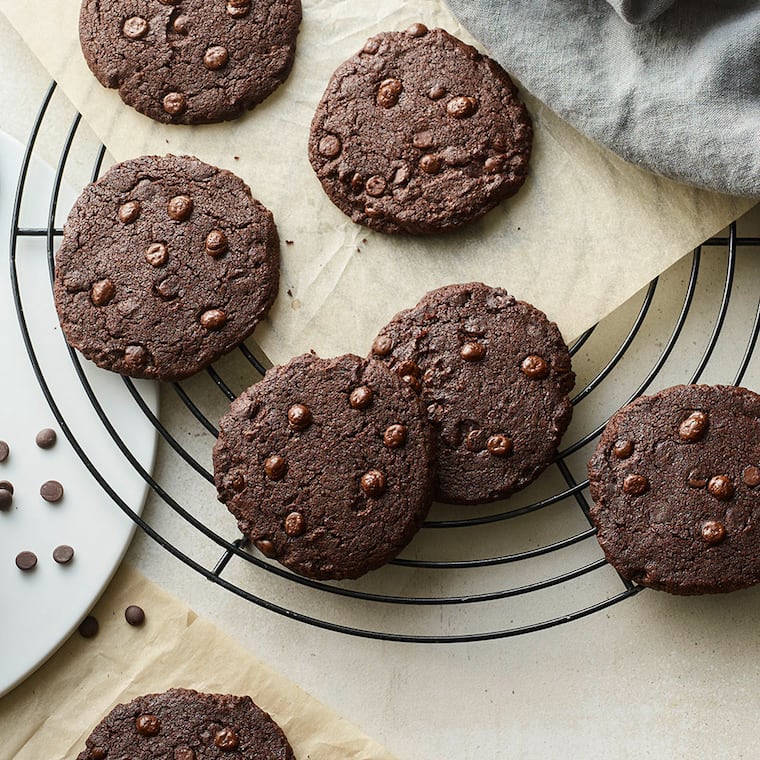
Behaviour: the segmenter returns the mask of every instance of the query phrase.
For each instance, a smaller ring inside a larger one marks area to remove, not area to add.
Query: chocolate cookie
[[[760,579],[760,397],[747,389],[727,386],[681,385],[638,399],[614,414],[605,429],[589,465],[590,490],[594,501],[590,515],[597,528],[597,538],[607,558],[623,577],[642,585],[678,594],[726,592],[756,584]]]
[[[422,524],[430,506],[432,491],[431,437],[418,396],[379,362],[349,355],[327,360],[306,354],[268,371],[264,379],[241,394],[221,421],[219,437],[212,456],[219,497],[237,519],[240,529],[264,553],[297,573],[315,579],[355,578],[391,560],[411,539]]]
[[[279,276],[279,241],[271,213],[251,197],[249,187],[232,173],[208,165],[192,157],[146,156],[116,165],[83,192],[70,213],[56,260],[54,292],[59,318],[67,341],[101,367],[134,377],[177,380],[197,372],[244,340],[266,313],[276,296]]]
[[[86,741],[86,749],[79,754],[77,760],[117,760],[124,758],[143,760],[162,758],[169,760],[211,760],[215,758],[227,760],[296,760],[292,750],[282,731],[269,715],[254,704],[250,697],[200,693],[193,690],[175,688],[162,693],[140,696],[126,704],[119,704],[97,725]]]
[[[429,30],[419,22],[404,32],[384,33],[369,39],[360,52],[341,65],[334,74],[313,118],[309,143],[309,158],[329,198],[354,221],[385,233],[427,234],[454,229],[479,217],[516,192],[525,181],[532,140],[531,120],[508,75],[497,63],[441,29]]]
[[[569,423],[573,411],[567,395],[575,383],[569,352],[555,324],[536,308],[511,296],[505,290],[478,283],[447,286],[426,294],[414,308],[398,313],[373,341],[372,356],[383,359],[409,385],[420,392],[436,436],[438,461],[435,499],[444,502],[466,504],[486,502],[505,497],[530,483],[553,461],[559,442]]]
[[[79,28],[82,51],[91,70],[105,87],[118,89],[124,102],[158,122],[192,124],[230,120],[264,100],[287,78],[293,63],[296,39],[302,13],[300,0],[153,0],[118,0],[106,3],[95,0],[82,0]]]

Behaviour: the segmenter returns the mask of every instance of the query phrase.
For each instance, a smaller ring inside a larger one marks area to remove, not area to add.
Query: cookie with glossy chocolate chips
[[[97,0],[82,0],[79,29],[81,47],[87,64],[103,86],[117,89],[124,102],[158,122],[185,124],[217,122],[233,119],[264,100],[287,78],[293,63],[297,34],[302,15],[301,0],[150,0],[101,2]]]
[[[390,561],[415,535],[430,508],[432,492],[431,437],[418,396],[382,363],[349,355],[325,360],[309,354],[294,358],[288,364],[270,369],[262,380],[238,396],[222,421],[213,454],[214,472],[219,498],[236,518],[241,531],[265,554],[297,573],[315,579],[355,578]]]
[[[420,235],[450,230],[477,219],[520,188],[526,177],[532,141],[531,119],[507,73],[497,63],[441,29],[429,30],[419,22],[404,32],[383,33],[368,40],[361,51],[337,68],[313,117],[309,142],[309,159],[328,196],[351,220],[382,232]]]
[[[531,483],[553,460],[560,440],[569,423],[573,409],[567,395],[575,383],[569,352],[556,325],[536,308],[509,295],[505,290],[478,283],[445,286],[426,294],[414,308],[400,312],[380,332],[372,345],[372,355],[385,361],[395,373],[420,394],[435,433],[437,448],[436,500],[464,504],[488,502],[505,497]]]
[[[623,577],[642,585],[676,594],[696,594],[726,592],[752,585],[760,581],[760,396],[747,389],[727,386],[679,385],[636,400],[611,416],[589,465],[590,489],[594,502],[589,514],[597,528],[597,538],[607,558]]]
[[[226,760],[255,758],[259,760],[295,760],[294,754],[283,732],[270,716],[253,703],[250,697],[202,693],[192,690],[175,688],[165,692],[140,696],[128,703],[117,705],[95,728],[86,741],[86,748],[78,756],[77,760],[108,760],[127,757],[133,760],[164,758],[175,760]]]
[[[75,204],[64,227],[63,241],[56,255],[54,291],[56,307],[66,340],[99,366],[129,376],[175,381],[197,372],[241,343],[262,319],[276,297],[279,275],[279,240],[271,213],[251,196],[250,188],[237,176],[190,157],[146,156],[118,164],[85,190]]]

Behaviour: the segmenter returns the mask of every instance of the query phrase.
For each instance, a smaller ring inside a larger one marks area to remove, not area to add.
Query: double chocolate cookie
[[[264,100],[287,78],[293,63],[296,39],[302,13],[300,0],[150,0],[118,0],[106,3],[95,0],[82,0],[79,29],[82,51],[91,70],[105,87],[118,89],[124,102],[159,122],[189,124],[216,122],[232,119]]]
[[[372,355],[385,361],[396,374],[421,395],[437,442],[437,473],[435,499],[444,502],[466,504],[486,502],[505,497],[530,483],[553,461],[559,442],[569,423],[573,409],[567,395],[575,383],[569,352],[556,325],[536,308],[509,295],[506,291],[479,283],[446,286],[426,294],[414,308],[398,313],[374,340]]]
[[[454,229],[481,216],[519,189],[525,180],[532,142],[531,120],[509,76],[498,64],[441,29],[429,30],[419,22],[404,32],[383,33],[368,40],[361,51],[337,68],[313,117],[309,142],[309,159],[329,198],[354,221],[385,233],[427,234]]]
[[[119,704],[98,724],[86,741],[86,749],[79,754],[77,760],[117,760],[121,758],[140,760],[163,758],[174,760],[252,760],[295,760],[295,756],[283,732],[267,713],[254,704],[250,697],[200,693],[192,690],[174,688],[162,693],[140,696],[126,704]]]
[[[747,389],[727,386],[679,385],[636,400],[613,415],[605,429],[589,465],[590,490],[594,501],[590,515],[597,528],[597,538],[608,560],[622,576],[639,584],[677,594],[726,592],[756,584],[760,577],[760,396]]]
[[[269,370],[261,381],[242,393],[232,404],[229,413],[221,420],[218,440],[212,456],[219,498],[237,519],[239,527],[264,555],[274,558],[298,574],[317,579],[355,578],[391,560],[411,539],[422,524],[432,501],[431,435],[418,396],[382,363],[349,355],[327,360],[308,354]]]
[[[67,341],[99,366],[128,376],[175,381],[198,371],[245,340],[265,314],[276,297],[279,275],[279,240],[271,213],[253,198],[247,185],[232,173],[211,166],[191,157],[147,156],[116,165],[83,192],[70,213],[56,260],[54,292],[59,318]]]

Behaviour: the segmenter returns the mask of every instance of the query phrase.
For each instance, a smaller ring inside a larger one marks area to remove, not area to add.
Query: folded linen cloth
[[[651,23],[633,26],[621,18],[607,1],[597,0],[447,0],[453,12],[523,86],[576,128],[631,162],[671,178],[724,193],[760,197],[760,2],[756,0],[679,0]],[[615,5],[626,6],[625,0],[609,0]],[[649,10],[658,4],[651,0]]]
[[[651,21],[661,14],[673,4],[674,0],[606,0],[623,19],[633,24],[641,24]]]

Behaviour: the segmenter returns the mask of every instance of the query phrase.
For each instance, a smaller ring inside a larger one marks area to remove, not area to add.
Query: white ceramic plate
[[[0,465],[0,480],[10,480],[16,489],[10,511],[0,513],[0,697],[40,665],[77,627],[106,586],[123,557],[134,529],[134,523],[120,510],[91,473],[64,434],[43,394],[24,343],[12,291],[9,242],[12,210],[23,150],[17,142],[0,132],[0,439],[10,444],[10,457]],[[146,481],[123,455],[87,397],[61,334],[53,304],[44,238],[20,238],[16,256],[19,288],[29,339],[55,404],[87,458],[130,508],[140,513],[147,491]],[[147,473],[151,471],[157,440],[156,432],[127,389],[122,378],[83,362],[95,395],[119,435]],[[38,163],[31,164],[21,216],[21,227],[45,227],[53,181],[53,170]],[[61,482],[66,492],[58,504],[46,503],[39,494],[40,484],[51,479]],[[35,433],[49,426],[58,432],[58,441],[52,449],[43,450],[35,445]],[[34,551],[38,559],[36,569],[22,573],[15,565],[15,556],[22,550]],[[74,559],[67,565],[56,564],[51,556],[55,547],[66,543],[75,549]],[[158,389],[153,383],[136,384],[154,414],[158,405]],[[62,192],[60,210],[67,213],[77,193]]]

